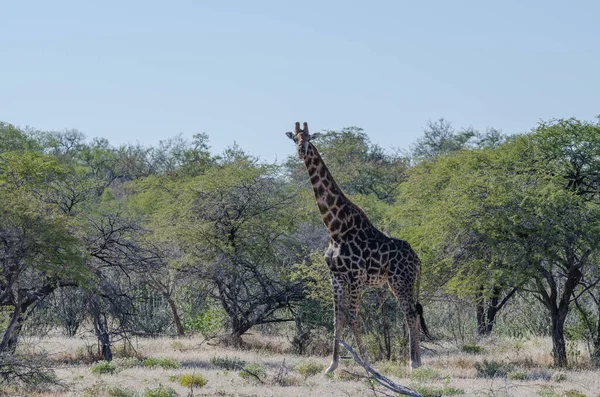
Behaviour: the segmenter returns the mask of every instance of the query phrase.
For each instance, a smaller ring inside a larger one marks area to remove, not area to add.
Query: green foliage
[[[473,344],[466,344],[461,347],[461,349],[464,353],[473,354],[481,354],[484,352],[484,348],[481,346]]]
[[[91,370],[91,372],[97,375],[106,374],[112,374],[116,372],[117,371],[117,367],[112,362],[104,361],[100,361],[92,366],[90,370]]]
[[[160,367],[166,369],[176,369],[180,367],[181,363],[175,359],[162,357],[150,357],[142,361],[142,365],[145,367],[149,367],[151,368],[156,367]]]
[[[321,364],[315,361],[309,360],[303,360],[294,366],[294,370],[304,377],[305,380],[309,377],[314,376],[322,372],[325,367]]]
[[[483,362],[477,362],[473,365],[477,371],[477,376],[485,378],[506,377],[508,373],[512,371],[512,366],[493,360],[483,360]]]
[[[220,306],[214,305],[206,307],[201,313],[197,313],[193,316],[187,315],[184,321],[186,328],[203,334],[204,335],[211,335],[223,330],[227,319],[227,314]]]
[[[144,397],[177,397],[178,395],[175,389],[172,388],[167,386],[166,386],[161,385],[156,388],[146,390],[144,394]]]
[[[265,366],[259,363],[247,363],[238,374],[242,379],[253,382],[259,382],[264,380],[267,375],[267,371]]]
[[[208,381],[205,377],[200,374],[183,374],[178,376],[177,380],[180,385],[184,387],[202,387],[206,385]]]
[[[236,357],[231,358],[229,357],[220,357],[214,356],[216,357],[211,358],[211,364],[218,368],[230,371],[243,369],[246,364],[246,362]]]
[[[107,388],[106,392],[109,397],[136,397],[136,392],[128,388],[116,385],[114,385]]]

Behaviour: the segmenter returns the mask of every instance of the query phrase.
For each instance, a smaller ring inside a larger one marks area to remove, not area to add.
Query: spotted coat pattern
[[[327,372],[335,370],[339,362],[339,343],[344,320],[344,301],[349,301],[348,312],[349,322],[361,355],[368,364],[368,359],[360,337],[357,317],[360,304],[360,296],[363,288],[387,283],[398,300],[404,313],[410,336],[410,366],[415,368],[421,365],[419,342],[421,323],[426,331],[422,316],[422,309],[416,301],[414,288],[416,280],[420,275],[420,260],[407,242],[387,236],[374,227],[362,209],[350,201],[336,183],[315,146],[308,141],[316,136],[308,134],[308,127],[305,122],[302,130],[297,122],[294,131],[287,134],[297,144],[298,156],[304,161],[315,194],[316,202],[329,235],[330,241],[325,257],[330,272],[334,301],[334,335],[333,358]]]

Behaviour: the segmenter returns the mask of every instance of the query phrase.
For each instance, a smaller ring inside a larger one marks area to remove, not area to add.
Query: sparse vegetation
[[[91,370],[91,372],[98,375],[107,374],[112,374],[116,372],[117,371],[117,367],[111,362],[104,361],[100,361],[92,366],[90,370]]]
[[[163,357],[150,357],[142,361],[142,365],[145,367],[160,367],[166,369],[175,369],[181,366],[180,362],[171,358]]]
[[[309,360],[303,360],[294,366],[294,370],[304,377],[304,379],[322,373],[325,367],[324,365],[315,361]]]
[[[178,397],[178,394],[176,390],[170,387],[161,385],[158,387],[146,390],[144,394],[144,397]]]
[[[186,387],[202,387],[206,385],[208,381],[205,377],[200,374],[183,374],[178,376],[177,380],[180,385]]]
[[[236,357],[231,358],[229,357],[212,357],[211,360],[211,364],[218,368],[224,369],[230,371],[239,370],[243,368],[246,364],[246,362]]]
[[[108,397],[136,397],[136,392],[128,388],[123,387],[116,385],[107,388],[106,391]]]

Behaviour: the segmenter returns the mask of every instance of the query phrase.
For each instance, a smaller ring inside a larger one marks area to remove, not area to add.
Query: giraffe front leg
[[[343,287],[340,281],[332,275],[332,283],[334,306],[334,335],[333,356],[332,361],[325,373],[332,373],[339,365],[340,346],[341,335],[343,327],[344,318],[343,317]]]
[[[350,293],[350,309],[349,307],[350,324],[359,352],[364,363],[368,366],[370,365],[369,359],[365,349],[362,343],[362,339],[360,335],[358,320],[358,314],[360,306],[360,295],[361,293],[359,288],[351,288]]]

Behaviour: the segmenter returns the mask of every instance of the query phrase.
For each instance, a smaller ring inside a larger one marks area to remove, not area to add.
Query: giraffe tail
[[[417,302],[416,305],[416,309],[419,316],[421,330],[429,340],[433,340],[426,325],[423,314],[423,308],[421,304]]]

